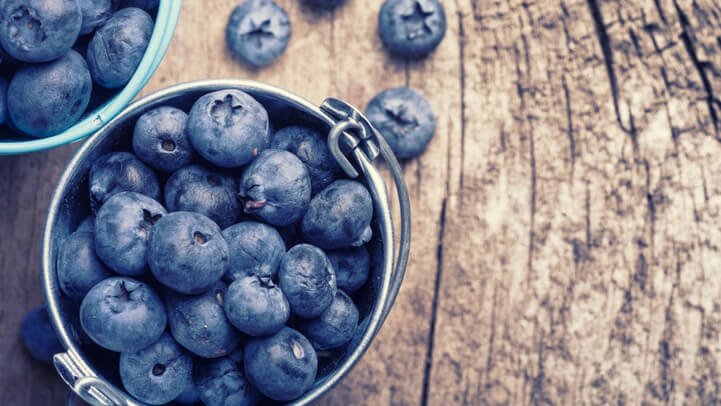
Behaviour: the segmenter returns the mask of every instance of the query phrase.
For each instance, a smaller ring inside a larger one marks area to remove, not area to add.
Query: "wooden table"
[[[438,116],[437,133],[424,156],[404,163],[413,206],[413,246],[408,273],[393,313],[361,363],[322,401],[322,405],[641,404],[718,404],[721,400],[721,101],[721,8],[716,0],[444,0],[449,32],[438,49],[427,59],[406,62],[386,54],[375,31],[381,0],[353,0],[334,11],[321,11],[296,0],[278,0],[292,18],[293,38],[285,55],[270,68],[252,70],[233,60],[224,46],[224,23],[237,0],[186,0],[176,35],[165,60],[144,93],[182,81],[212,77],[238,77],[270,82],[317,102],[334,95],[361,107],[382,88],[410,85],[426,94]],[[42,302],[39,259],[41,231],[51,190],[77,144],[38,154],[0,158],[0,228],[3,232],[0,254],[0,405],[59,405],[66,390],[50,369],[29,360],[16,335],[24,311]]]

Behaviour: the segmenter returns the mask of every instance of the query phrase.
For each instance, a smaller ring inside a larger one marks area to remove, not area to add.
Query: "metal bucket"
[[[112,97],[95,110],[85,112],[79,121],[59,134],[43,138],[36,138],[24,136],[20,139],[0,139],[0,155],[8,155],[21,154],[45,150],[77,141],[88,136],[96,131],[121,111],[143,89],[157,69],[169,46],[177,24],[181,9],[181,0],[160,0],[152,34],[145,53],[129,82]]]
[[[142,405],[117,386],[117,371],[105,370],[107,363],[96,355],[79,327],[77,306],[63,296],[59,288],[55,271],[57,247],[89,213],[88,192],[88,171],[94,159],[104,153],[116,150],[130,150],[132,129],[137,118],[150,109],[163,105],[171,105],[188,111],[193,102],[205,93],[230,88],[240,89],[252,95],[266,107],[273,122],[280,127],[290,124],[304,124],[327,134],[331,152],[349,177],[364,181],[373,198],[375,207],[373,242],[369,246],[374,259],[369,282],[355,297],[361,314],[361,321],[353,339],[346,347],[319,362],[318,377],[313,387],[291,405],[308,405],[319,398],[339,381],[358,361],[369,346],[390,311],[404,277],[410,245],[410,208],[407,190],[400,167],[389,146],[361,113],[351,106],[337,99],[327,99],[320,107],[281,89],[250,81],[222,79],[191,82],[174,86],[150,95],[130,105],[84,143],[66,167],[52,196],[43,236],[42,261],[43,280],[49,314],[66,352],[55,355],[54,364],[61,377],[78,395],[91,404],[102,406],[137,406]],[[384,180],[372,162],[380,154],[389,166],[398,194],[401,222],[397,257],[394,251],[394,233],[389,200]]]

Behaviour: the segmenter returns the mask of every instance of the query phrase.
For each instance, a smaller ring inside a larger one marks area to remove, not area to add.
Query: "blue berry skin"
[[[89,177],[90,203],[92,208],[97,211],[109,198],[120,192],[136,192],[147,196],[155,200],[160,200],[160,187],[155,172],[129,152],[113,152],[101,156],[94,162],[90,170]]]
[[[88,47],[87,56],[87,61],[93,80],[99,85],[106,88],[118,88],[124,86],[131,78],[146,51],[153,29],[153,21],[148,13],[138,8],[131,8],[120,9],[101,27],[96,31]]]
[[[4,77],[0,77],[0,125],[4,124],[8,118],[8,82]]]
[[[194,159],[194,153],[186,131],[187,114],[182,110],[168,106],[161,106],[147,112],[140,116],[135,125],[132,143],[134,152],[143,162],[157,170],[164,172],[173,172],[189,164]]]
[[[46,307],[42,305],[28,312],[24,317],[20,326],[20,335],[25,346],[32,357],[37,360],[44,363],[52,363],[54,354],[65,351],[64,350],[57,337],[48,315]]]
[[[232,280],[251,275],[268,276],[275,278],[282,257],[285,252],[285,245],[280,235],[276,229],[266,224],[252,221],[245,221],[234,225],[224,230],[223,234],[229,246],[230,256],[230,267],[226,276]]]
[[[357,292],[366,282],[369,275],[371,264],[371,258],[366,248],[363,246],[329,251],[326,252],[335,272],[338,288],[350,293]]]
[[[314,130],[307,127],[299,126],[290,126],[282,129],[275,133],[271,139],[270,148],[284,150],[288,151],[294,154],[305,164],[309,174],[311,182],[311,190],[313,195],[327,186],[339,175],[340,169],[335,159],[332,155],[325,139],[321,134]]]
[[[147,285],[134,279],[123,277],[111,277],[97,284],[91,289],[83,300],[80,307],[80,321],[83,329],[94,342],[106,349],[118,352],[133,352],[138,351],[154,343],[162,334],[165,329],[167,318],[162,300],[158,294]]]
[[[204,214],[213,220],[222,228],[230,226],[241,216],[241,206],[236,193],[238,187],[235,178],[226,174],[209,170],[199,165],[191,165],[180,169],[172,174],[165,185],[165,199],[167,207],[170,211],[189,211]]]
[[[178,292],[186,294],[195,294],[202,293],[222,278],[228,269],[229,263],[229,249],[219,227],[209,218],[201,214],[189,212],[173,212],[161,218],[155,225],[150,233],[148,245],[148,261],[150,269],[156,279],[164,285]]]
[[[82,18],[81,10],[77,0],[5,0],[0,7],[0,44],[11,56],[21,61],[31,63],[39,63],[52,61],[66,54],[74,44],[81,30]]]
[[[315,349],[319,351],[332,349],[340,347],[347,343],[351,340],[358,325],[359,317],[359,312],[353,301],[347,294],[340,290],[338,290],[333,301],[329,307],[317,318],[309,320],[300,320],[298,324],[298,328],[310,341]]]
[[[157,8],[160,0],[121,0],[121,8],[134,7],[143,9],[147,11],[153,10]]]
[[[117,11],[119,0],[77,0],[82,14],[82,22],[80,32],[81,35],[89,34],[97,28],[103,26],[112,16],[116,9]]]
[[[95,224],[95,243],[97,255],[109,268],[122,275],[134,276],[142,274],[147,269],[147,249],[149,234],[157,221],[163,216],[167,214],[164,208],[156,201],[144,195],[133,192],[122,192],[110,198],[98,211]]]
[[[182,405],[189,405],[187,406],[193,405],[201,401],[199,395],[198,391],[194,383],[192,386],[180,394],[174,401],[176,403]]]
[[[138,351],[121,353],[119,364],[119,370],[122,383],[125,388],[134,398],[151,405],[163,405],[173,400],[186,390],[192,388],[193,384],[192,378],[193,364],[192,356],[179,346],[170,334],[164,333],[158,340],[149,346]]]
[[[264,336],[273,334],[280,330],[288,321],[290,314],[290,309],[287,299],[281,290],[272,280],[269,276],[260,276],[254,275],[237,279],[229,285],[225,298],[224,307],[226,315],[232,324],[240,331],[250,336]]]
[[[99,259],[96,254],[94,232],[75,232],[64,240],[59,250],[56,271],[59,284],[63,293],[70,298],[79,302],[83,299],[90,289],[101,281],[113,275]]]
[[[316,353],[308,339],[292,328],[285,327],[274,335],[269,337],[250,339],[246,345],[244,361],[245,371],[251,383],[262,393],[269,398],[278,401],[288,401],[298,398],[312,386],[316,378],[318,361]]]
[[[240,180],[240,190],[239,195],[244,201],[244,211],[266,222],[276,226],[286,226],[299,220],[307,210],[311,197],[311,184],[308,172],[304,164],[294,155],[285,150],[264,150],[258,158],[246,168]]]
[[[314,318],[319,316],[330,306],[336,291],[336,276],[331,264],[326,255],[320,248],[307,244],[299,244],[290,249],[283,257],[280,265],[279,276],[279,284],[281,289],[286,296],[293,312],[297,315],[304,318]]]
[[[199,98],[193,105],[188,117],[187,128],[192,145],[199,154],[214,165],[225,168],[240,167],[254,159],[260,152],[266,148],[269,141],[269,121],[267,112],[264,107],[248,94],[236,89],[228,89],[207,94]]]
[[[75,231],[79,233],[82,232],[89,232],[94,233],[95,231],[95,218],[96,218],[94,214],[90,214],[92,215],[87,216],[78,226]]]
[[[370,194],[364,185],[356,181],[346,180],[337,180],[314,197],[311,202],[308,210],[302,220],[301,229],[303,237],[307,242],[325,249],[334,249],[352,246],[359,246],[369,241],[372,236],[370,224],[373,214],[373,204]]]
[[[266,66],[277,60],[284,52],[289,44],[291,33],[291,23],[285,11],[274,2],[270,0],[246,0],[235,8],[231,15],[226,28],[226,42],[234,56],[251,65],[258,66]]]
[[[420,93],[412,88],[404,87],[383,90],[371,100],[366,108],[366,115],[375,128],[381,133],[397,157],[403,159],[414,158],[423,152],[434,135],[436,122],[434,114],[428,100]]]
[[[437,0],[387,0],[381,8],[379,15],[379,32],[382,40],[392,53],[403,57],[414,58],[423,56],[435,49],[442,40],[446,31],[446,16],[442,4]]]
[[[200,398],[205,406],[254,406],[260,403],[262,396],[248,381],[244,372],[243,363],[243,352],[238,348],[228,356],[223,358],[197,360],[193,375],[195,384]]]
[[[204,358],[215,358],[227,355],[239,344],[241,337],[240,333],[229,322],[224,312],[223,306],[227,285],[220,280],[212,286],[208,291],[201,295],[190,296],[178,294],[171,291],[166,292],[166,299],[169,324],[172,333],[177,342],[192,353]]]
[[[91,96],[92,82],[85,60],[75,50],[69,50],[63,57],[48,63],[25,66],[17,71],[10,82],[8,89],[8,113],[13,125],[25,134],[36,137],[45,137],[58,134],[78,121],[88,105]]]

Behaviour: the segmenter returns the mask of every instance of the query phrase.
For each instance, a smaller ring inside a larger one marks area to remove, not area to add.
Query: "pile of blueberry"
[[[112,89],[123,87],[130,79],[146,50],[153,30],[154,21],[149,13],[157,8],[159,0],[3,0],[0,4],[0,122],[24,134],[35,137],[46,137],[58,134],[77,122],[89,106],[98,105],[108,99]]]
[[[364,184],[343,177],[321,133],[304,126],[288,126],[273,133],[267,110],[250,95],[234,88],[206,94],[195,101],[188,113],[171,106],[156,107],[137,118],[132,138],[132,150],[103,154],[92,165],[88,173],[91,214],[60,246],[56,268],[59,285],[64,295],[79,304],[79,319],[84,335],[103,349],[120,353],[118,370],[123,385],[129,394],[146,404],[193,403],[199,399],[206,405],[255,405],[265,397],[278,401],[296,400],[314,384],[318,368],[318,353],[343,347],[352,339],[359,323],[359,311],[351,296],[367,283],[372,260],[365,246],[372,236],[373,201]]]

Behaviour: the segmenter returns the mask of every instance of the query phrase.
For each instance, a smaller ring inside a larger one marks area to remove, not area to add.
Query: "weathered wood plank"
[[[452,178],[444,240],[469,242],[444,245],[429,404],[496,404],[717,403],[719,279],[712,272],[720,258],[714,242],[718,232],[717,155],[721,152],[708,106],[709,90],[717,87],[721,53],[712,33],[717,33],[719,13],[713,2],[595,1],[546,2],[476,1],[460,3],[464,30],[464,92],[466,124],[462,150],[475,158],[462,160],[461,173]],[[683,43],[689,32],[701,39]],[[703,77],[713,84],[705,87]]]

